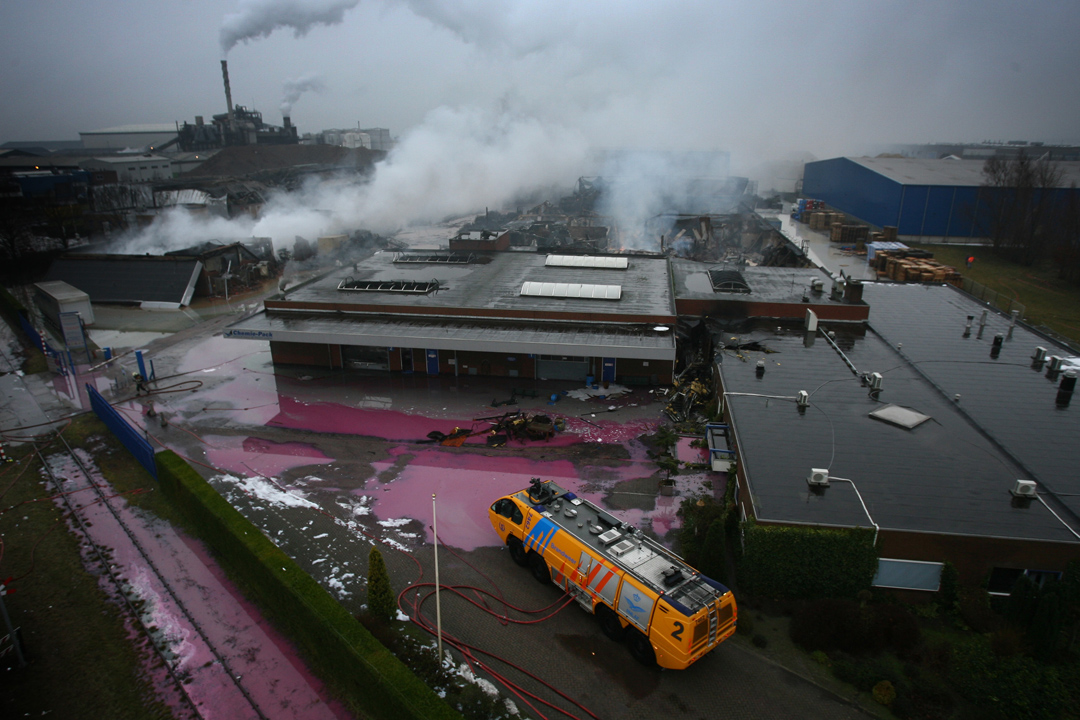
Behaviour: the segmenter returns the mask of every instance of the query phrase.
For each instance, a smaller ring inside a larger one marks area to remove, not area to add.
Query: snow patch
[[[213,478],[214,481],[228,483],[248,494],[257,498],[269,504],[284,507],[318,508],[317,504],[307,499],[298,493],[290,493],[283,490],[267,478],[259,477],[240,478],[232,475],[221,475]]]

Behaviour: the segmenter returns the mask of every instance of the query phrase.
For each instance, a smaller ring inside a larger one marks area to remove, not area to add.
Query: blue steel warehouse
[[[986,238],[989,226],[988,205],[979,198],[979,188],[983,181],[983,160],[842,157],[805,164],[803,193],[806,197],[820,199],[832,207],[876,227],[896,226],[900,237],[911,239],[947,238],[957,242],[967,238]],[[1062,170],[1062,180],[1055,192],[1063,195],[1078,193],[1076,187],[1080,178],[1080,162],[1062,162],[1055,164]]]

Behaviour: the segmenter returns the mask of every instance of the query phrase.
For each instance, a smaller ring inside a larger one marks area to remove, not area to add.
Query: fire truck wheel
[[[595,611],[595,615],[603,633],[609,638],[617,642],[622,640],[625,636],[626,630],[621,624],[616,613],[606,606],[598,603]]]
[[[548,567],[542,556],[534,552],[529,552],[529,563],[533,576],[541,583],[545,584],[551,582],[550,572]]]
[[[655,667],[656,663],[655,652],[648,638],[636,629],[629,628],[629,649],[634,658],[647,667]]]
[[[522,544],[521,540],[511,535],[507,542],[509,553],[513,561],[518,565],[524,567],[528,565],[529,561],[528,555]]]

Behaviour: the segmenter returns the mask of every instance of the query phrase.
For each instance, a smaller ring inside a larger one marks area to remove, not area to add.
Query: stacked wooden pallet
[[[843,213],[828,211],[814,211],[806,213],[807,221],[811,230],[828,230],[835,222],[842,222],[844,215]]]
[[[861,242],[866,242],[869,236],[869,227],[865,225],[860,225],[837,223],[833,223],[831,227],[830,241],[836,243],[842,243],[848,245],[852,245]]]
[[[897,282],[946,282],[960,286],[963,277],[953,267],[944,265],[928,258],[904,256],[904,251],[895,252],[881,251],[875,257],[875,263],[879,277],[886,277]]]

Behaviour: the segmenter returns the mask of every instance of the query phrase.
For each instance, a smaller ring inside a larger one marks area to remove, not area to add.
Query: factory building
[[[367,260],[265,302],[265,311],[230,326],[225,337],[269,341],[274,362],[414,373],[582,380],[591,375],[600,380],[633,384],[670,384],[676,356],[674,324],[677,316],[665,258],[635,256],[601,257],[543,255],[527,253],[380,252]]]
[[[265,311],[229,327],[227,338],[269,340],[274,362],[433,374],[502,376],[583,381],[587,377],[629,384],[670,384],[676,358],[675,326],[678,316],[803,318],[809,308],[826,319],[848,322],[866,320],[868,308],[859,295],[861,285],[845,292],[819,269],[747,267],[732,272],[706,264],[649,255],[588,256],[485,251],[466,242],[460,251],[382,253],[266,302]],[[503,231],[490,233],[489,244],[506,235]]]
[[[802,192],[805,196],[821,200],[832,207],[876,227],[897,226],[899,239],[915,242],[960,242],[985,239],[989,233],[991,212],[985,201],[980,200],[979,188],[984,181],[982,159],[938,159],[841,157],[805,164]],[[1080,162],[1056,162],[1062,173],[1062,180],[1056,190],[1058,194],[1078,193],[1076,187],[1080,182]]]
[[[80,165],[88,170],[105,171],[113,171],[120,183],[139,183],[170,179],[173,177],[172,161],[168,158],[156,155],[146,154],[127,154],[122,155],[99,157],[81,161]]]
[[[123,150],[128,149],[153,149],[176,140],[178,133],[176,125],[172,123],[164,124],[130,124],[79,133],[84,148],[91,149]]]

